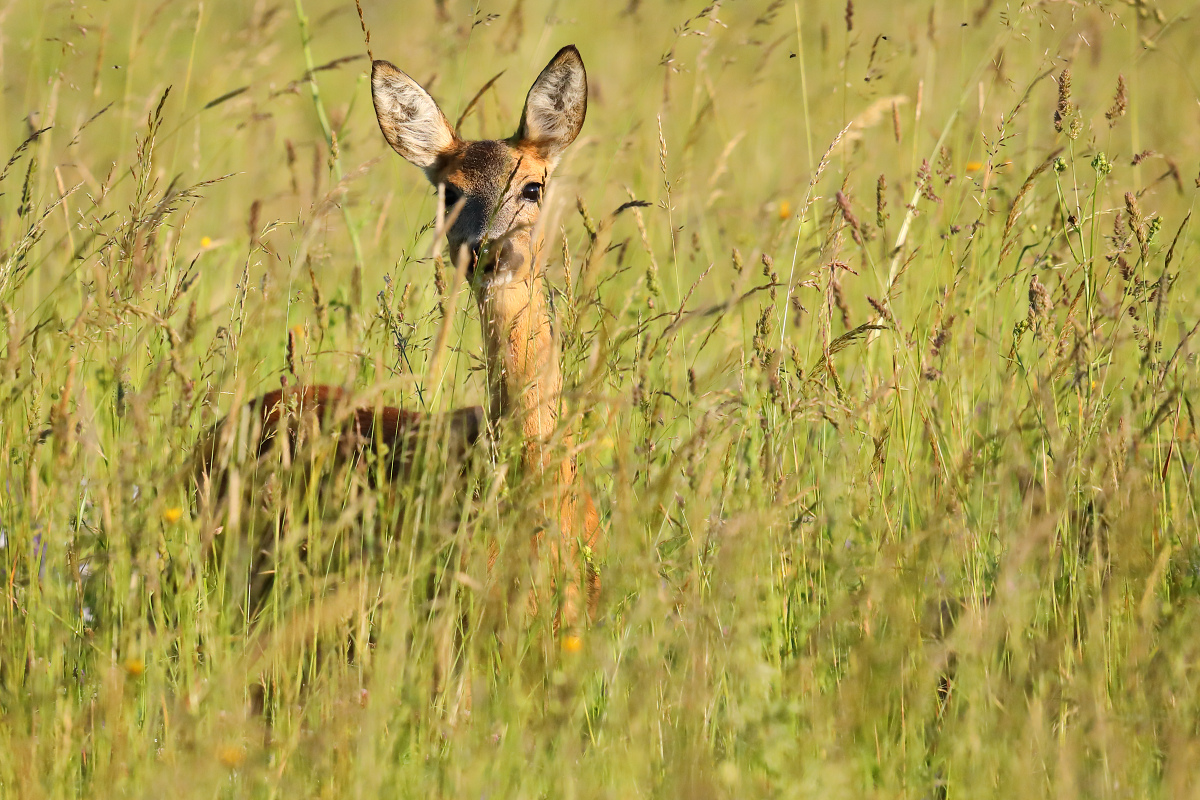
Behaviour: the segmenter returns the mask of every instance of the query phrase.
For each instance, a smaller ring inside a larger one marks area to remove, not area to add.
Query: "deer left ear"
[[[575,140],[583,125],[586,114],[588,89],[585,69],[579,53],[573,44],[560,50],[543,70],[528,93],[519,130],[515,137],[518,141],[534,147],[544,159],[555,162],[566,148]]]
[[[439,157],[453,148],[456,141],[455,132],[436,103],[426,90],[410,77],[386,61],[374,61],[372,72],[372,95],[379,125],[388,143],[405,159],[427,172],[435,165]]]

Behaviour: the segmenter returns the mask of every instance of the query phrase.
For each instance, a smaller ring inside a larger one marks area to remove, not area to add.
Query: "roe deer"
[[[439,229],[444,229],[452,259],[471,277],[483,329],[490,405],[487,421],[499,430],[511,425],[524,438],[518,472],[523,480],[544,482],[547,489],[540,504],[552,535],[548,546],[555,578],[565,591],[556,623],[571,625],[578,619],[581,583],[590,613],[594,612],[601,584],[589,554],[599,535],[598,515],[588,494],[576,486],[576,470],[569,437],[555,436],[560,414],[562,379],[540,254],[542,237],[538,222],[546,183],[565,148],[575,139],[584,122],[587,99],[586,73],[577,49],[567,45],[553,57],[529,90],[517,133],[505,140],[467,141],[460,139],[433,98],[414,80],[385,60],[373,62],[372,91],[378,122],[387,142],[404,158],[422,169],[439,194]],[[211,500],[235,493],[225,476],[233,450],[250,442],[256,455],[295,446],[297,438],[310,429],[337,437],[336,460],[348,465],[371,453],[379,460],[378,474],[385,480],[403,480],[419,442],[467,457],[485,428],[482,408],[466,408],[442,416],[391,408],[355,407],[352,394],[338,387],[315,385],[270,391],[214,425],[198,446],[198,482],[202,496]],[[269,542],[261,545],[257,565],[264,587],[270,583]],[[531,532],[534,552],[541,548],[543,524]]]

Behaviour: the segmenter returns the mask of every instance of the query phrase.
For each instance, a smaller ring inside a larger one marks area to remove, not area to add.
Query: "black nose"
[[[484,274],[492,272],[498,263],[498,257],[502,243],[493,241],[488,243],[485,254],[483,241],[473,246],[472,269],[481,269]]]
[[[495,259],[495,263],[498,269],[514,272],[519,270],[524,265],[524,256],[513,243],[510,238],[505,238],[499,248]]]
[[[466,246],[467,254],[467,272],[468,276],[472,274],[477,267],[482,247],[482,243],[477,242]]]

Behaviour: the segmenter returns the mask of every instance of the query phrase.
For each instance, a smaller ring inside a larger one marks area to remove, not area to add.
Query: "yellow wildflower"
[[[242,748],[235,745],[225,744],[218,748],[217,755],[219,762],[228,768],[232,769],[241,765],[245,758],[245,752]]]

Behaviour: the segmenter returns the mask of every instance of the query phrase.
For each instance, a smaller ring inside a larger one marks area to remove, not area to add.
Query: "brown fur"
[[[245,412],[251,419],[249,430],[256,432],[255,457],[265,456],[276,444],[280,436],[286,435],[289,449],[294,452],[306,422],[318,428],[336,425],[339,430],[339,457],[357,459],[367,452],[374,452],[383,462],[382,474],[393,481],[407,473],[419,435],[434,424],[436,417],[392,407],[373,408],[353,406],[353,395],[339,387],[323,384],[273,390],[246,404]],[[212,476],[223,476],[237,432],[233,425],[241,420],[237,414],[231,414],[210,428],[196,446],[197,476],[202,484]],[[446,420],[447,435],[443,445],[458,461],[464,460],[470,448],[480,437],[484,427],[483,410],[477,406],[453,411]],[[218,494],[224,491],[224,484],[215,488]]]
[[[233,569],[233,592],[246,602],[246,613],[257,615],[274,584],[280,540],[280,509],[273,500],[279,487],[278,472],[298,462],[305,465],[295,474],[300,497],[308,494],[307,482],[314,473],[310,465],[324,461],[320,434],[334,430],[333,469],[346,468],[359,472],[361,485],[404,480],[409,476],[424,442],[435,440],[448,464],[465,466],[485,430],[484,411],[478,407],[463,408],[448,414],[429,415],[390,407],[374,408],[355,405],[353,395],[337,386],[316,385],[271,391],[242,406],[208,429],[194,450],[198,508],[205,519],[213,555]],[[336,553],[321,549],[321,562],[334,557],[343,568],[360,568],[377,550],[383,539],[355,534],[330,540],[339,542]],[[310,559],[308,538],[294,541],[302,561]],[[337,478],[319,490],[326,491],[341,485]],[[330,472],[317,468],[323,483]]]

